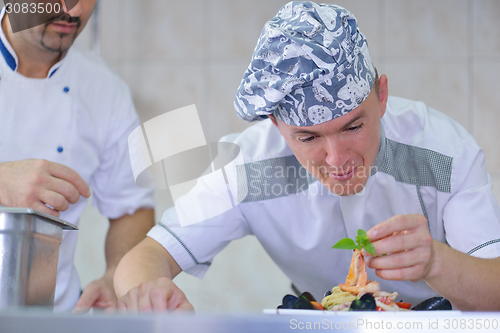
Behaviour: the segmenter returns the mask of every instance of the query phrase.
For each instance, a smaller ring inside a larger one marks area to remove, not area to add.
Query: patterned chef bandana
[[[239,116],[248,122],[266,119],[271,113],[287,124],[297,126],[309,126],[325,122],[345,114],[360,105],[370,93],[375,77],[375,70],[371,60],[365,36],[359,31],[356,19],[352,14],[343,8],[335,5],[321,4],[305,1],[293,1],[285,5],[274,18],[267,22],[259,39],[250,64],[244,76],[235,98],[235,107]]]

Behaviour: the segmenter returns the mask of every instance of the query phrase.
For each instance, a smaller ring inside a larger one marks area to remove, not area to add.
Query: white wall
[[[99,23],[102,55],[131,87],[138,111],[143,121],[183,106],[197,104],[208,140],[214,141],[226,134],[243,130],[248,125],[237,117],[232,106],[234,95],[246,68],[264,23],[275,15],[286,1],[270,0],[98,0],[100,7]],[[341,0],[336,2],[353,12],[368,40],[374,62],[381,74],[388,74],[390,94],[423,101],[457,120],[471,132],[485,151],[488,169],[494,180],[496,197],[500,198],[500,154],[498,147],[500,122],[500,82],[500,0]],[[176,280],[199,312],[255,311],[277,306],[282,296],[289,292],[289,281],[274,265],[253,238],[245,238],[231,244],[216,258],[205,279],[199,280],[182,273]],[[89,209],[82,219],[76,262],[84,285],[104,271],[103,242],[106,224],[93,209]],[[157,222],[163,210],[172,203],[167,192],[157,191]],[[79,43],[90,46],[90,28],[79,39]]]

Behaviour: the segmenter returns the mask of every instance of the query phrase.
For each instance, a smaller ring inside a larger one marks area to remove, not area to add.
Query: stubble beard
[[[46,50],[52,52],[59,53],[67,51],[71,47],[74,42],[76,38],[76,30],[72,36],[65,34],[60,33],[54,34],[58,37],[52,37],[55,41],[48,43],[45,41],[46,37],[50,40],[51,36],[47,35],[47,31],[46,30],[48,25],[45,25],[44,29],[41,35],[40,41],[40,45]],[[65,46],[65,38],[70,40],[69,44]]]
[[[72,17],[67,13],[60,17],[50,21],[44,25],[40,40],[40,44],[44,49],[49,51],[58,53],[67,51],[73,44],[77,36],[77,33],[81,25],[80,17]],[[60,33],[54,33],[55,36],[46,35],[49,24],[58,22],[76,23],[76,28],[72,35],[68,34]],[[45,37],[50,40],[53,37],[54,41],[50,43],[51,45],[45,41]],[[65,38],[70,40],[66,42]],[[69,44],[64,46],[65,42]]]

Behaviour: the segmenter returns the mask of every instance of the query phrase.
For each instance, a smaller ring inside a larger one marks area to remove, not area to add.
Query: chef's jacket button
[[[70,89],[68,88],[70,87],[64,87],[63,91],[66,93],[68,93]]]
[[[63,147],[59,146],[57,149],[58,152],[61,153],[63,152]]]

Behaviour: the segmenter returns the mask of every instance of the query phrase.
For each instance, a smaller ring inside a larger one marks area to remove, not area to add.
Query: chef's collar
[[[0,13],[0,51],[8,67],[12,69],[12,71],[16,72],[18,67],[19,63],[17,55],[12,47],[9,42],[2,28],[2,22],[6,12],[5,6]],[[60,61],[53,65],[49,71],[48,78],[52,77],[54,75],[61,65],[62,60],[63,60],[67,53],[68,52],[64,52],[62,56]]]

